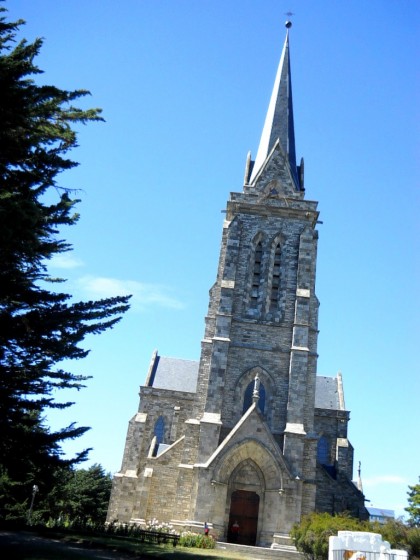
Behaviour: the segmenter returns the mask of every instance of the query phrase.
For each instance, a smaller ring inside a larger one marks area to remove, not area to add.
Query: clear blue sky
[[[86,390],[56,396],[63,401],[73,397],[76,405],[49,418],[54,428],[74,421],[93,428],[81,439],[66,447],[69,452],[92,446],[91,460],[114,472],[120,468],[128,419],[137,411],[139,385],[144,382],[153,349],[164,355],[198,360],[210,287],[215,280],[224,208],[230,191],[241,191],[246,154],[256,152],[285,33],[285,12],[294,12],[290,39],[297,153],[305,158],[306,198],[319,201],[321,217],[316,295],[321,299],[318,372],[324,376],[343,372],[346,406],[351,412],[349,437],[355,448],[355,465],[361,460],[365,494],[374,506],[404,511],[408,484],[415,484],[420,474],[419,399],[419,221],[418,112],[420,4],[417,0],[158,0],[15,0],[5,3],[11,18],[22,17],[28,22],[21,34],[31,40],[39,35],[46,39],[38,64],[46,73],[37,79],[68,89],[85,88],[93,92],[85,106],[102,106],[107,123],[89,125],[80,132],[80,147],[72,154],[81,167],[62,176],[62,185],[81,189],[80,224],[63,232],[75,249],[50,270],[67,278],[67,289],[79,299],[134,293],[132,309],[114,330],[86,342],[92,353],[83,363],[72,364],[73,371],[94,375]]]

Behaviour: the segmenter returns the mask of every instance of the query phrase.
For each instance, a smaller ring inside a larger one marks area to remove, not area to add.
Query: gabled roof
[[[156,353],[152,362],[147,382],[147,386],[151,386],[162,389],[195,393],[198,375],[199,362],[194,361],[168,357],[161,357]]]
[[[261,195],[267,195],[267,189],[270,189],[270,196],[277,196],[281,198],[286,197],[293,197],[297,194],[296,179],[295,175],[292,173],[291,168],[287,154],[283,150],[280,140],[277,139],[267,157],[249,185],[245,185],[245,190]]]
[[[195,393],[198,378],[199,362],[191,360],[160,356],[156,352],[153,356],[146,385],[161,389]],[[334,378],[323,376],[317,376],[316,381],[316,386],[315,407],[320,409],[335,410],[345,410],[342,393],[341,374]]]
[[[267,425],[258,409],[258,405],[255,401],[240,419],[234,427],[214,451],[205,463],[197,463],[195,467],[203,467],[207,468],[221,457],[227,452],[231,451],[235,445],[245,445],[252,440],[260,445],[264,439],[264,448],[270,452],[282,466],[284,474],[287,474],[291,478],[292,476],[291,471],[273,435]]]
[[[320,409],[335,410],[345,410],[342,392],[341,379],[341,374],[334,378],[322,376],[317,376],[316,379],[315,407]]]

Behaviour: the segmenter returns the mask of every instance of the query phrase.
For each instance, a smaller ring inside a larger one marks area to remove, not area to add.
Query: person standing
[[[236,519],[231,528],[232,542],[238,542],[239,530],[239,525],[237,520]]]

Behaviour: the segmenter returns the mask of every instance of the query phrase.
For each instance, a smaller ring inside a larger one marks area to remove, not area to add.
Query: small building
[[[368,511],[369,517],[369,521],[381,523],[382,524],[387,522],[387,521],[395,519],[395,514],[394,510],[366,506],[366,510]]]

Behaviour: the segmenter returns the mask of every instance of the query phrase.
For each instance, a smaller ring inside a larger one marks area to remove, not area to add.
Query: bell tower
[[[199,462],[207,460],[210,452],[223,442],[251,405],[254,380],[257,374],[259,383],[259,410],[280,449],[294,479],[303,481],[300,511],[313,511],[315,502],[316,438],[314,434],[314,417],[318,322],[318,301],[315,294],[318,204],[304,199],[303,163],[296,165],[289,43],[289,24],[256,159],[247,158],[243,192],[231,193],[226,209],[217,279],[211,291],[198,377],[197,418],[200,422],[200,448]]]

